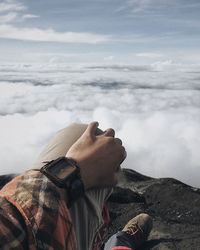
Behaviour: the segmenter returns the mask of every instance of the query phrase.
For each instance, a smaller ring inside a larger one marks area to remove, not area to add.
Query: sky
[[[200,14],[200,2],[197,0],[143,0],[73,0],[39,0],[35,1],[25,0],[0,0],[0,63],[4,63],[23,62],[27,63],[34,62],[53,63],[51,62],[88,63],[114,63],[146,64],[158,61],[172,61],[176,63],[191,64],[199,63],[200,23],[199,12]]]

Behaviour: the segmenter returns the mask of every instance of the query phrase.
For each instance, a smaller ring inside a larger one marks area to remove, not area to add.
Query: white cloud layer
[[[26,8],[23,4],[18,1],[14,0],[3,0],[0,4],[0,13],[7,12],[17,12],[21,11],[26,10]]]
[[[29,13],[25,13],[26,9],[27,10],[26,6],[19,2],[20,1],[12,0],[5,0],[1,3],[0,4],[0,24],[9,24],[11,23],[16,24],[16,22],[23,22],[24,20],[38,18],[40,16]]]
[[[138,67],[123,65],[93,65],[85,67],[70,67],[66,65],[54,65],[38,66],[26,65],[0,66],[1,71],[0,98],[1,102],[0,109],[0,157],[2,165],[1,174],[11,172],[21,171],[30,167],[42,148],[57,130],[68,125],[72,122],[88,122],[92,120],[99,120],[101,128],[114,127],[117,132],[117,136],[121,137],[127,149],[128,157],[124,166],[155,177],[173,177],[195,186],[199,186],[200,170],[200,136],[200,115],[199,68],[175,68],[174,64],[170,69],[169,63],[160,65],[159,72],[154,68]]]
[[[15,20],[16,20],[17,16],[18,18],[18,13],[14,12],[9,12],[9,13],[4,15],[0,15],[0,24],[2,24],[9,23]]]
[[[175,6],[177,3],[177,1],[167,0],[127,0],[126,3],[126,4],[123,9],[120,10],[126,9],[130,9],[128,10],[134,13],[142,12],[147,11],[149,11],[150,9],[151,13],[153,9],[154,11],[158,10],[165,9],[166,6]]]
[[[160,53],[150,52],[146,52],[142,53],[137,53],[136,55],[137,57],[152,58],[154,59],[164,57],[164,55]]]
[[[37,15],[30,14],[26,14],[22,16],[22,19],[30,19],[39,18],[39,16]]]
[[[83,33],[73,32],[58,32],[52,29],[29,28],[21,28],[15,27],[11,25],[0,25],[0,38],[5,38],[21,40],[34,41],[47,42],[51,42],[72,43],[82,43],[93,44],[102,43],[106,42],[110,40],[109,36],[102,35],[91,33],[87,33],[81,32]]]

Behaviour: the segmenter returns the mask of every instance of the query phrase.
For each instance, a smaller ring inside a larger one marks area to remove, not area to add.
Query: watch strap
[[[64,188],[67,192],[68,207],[72,207],[71,206],[80,196],[84,194],[85,190],[83,182],[81,176],[80,172],[80,168],[76,161],[70,158],[62,157],[60,157],[56,159],[48,162],[44,162],[45,164],[40,170],[40,172],[44,174],[47,178],[51,180],[56,186],[60,188]],[[64,180],[62,180],[57,177],[50,172],[49,170],[50,166],[51,168],[57,165],[61,161],[67,162],[66,163],[66,167],[70,165],[75,167],[76,169],[73,173],[67,176],[66,176]]]

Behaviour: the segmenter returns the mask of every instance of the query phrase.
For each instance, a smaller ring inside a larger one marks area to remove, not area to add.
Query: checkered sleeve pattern
[[[0,192],[0,250],[23,249],[36,250],[76,250],[76,241],[73,227],[72,226],[71,218],[66,203],[66,195],[65,190],[58,188],[43,175],[38,171],[31,170],[20,176],[16,177],[3,188]]]

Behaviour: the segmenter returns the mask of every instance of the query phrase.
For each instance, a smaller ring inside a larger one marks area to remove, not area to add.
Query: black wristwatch
[[[57,187],[66,189],[67,190],[68,200],[68,204],[70,207],[72,203],[84,193],[84,186],[80,173],[80,168],[76,162],[73,159],[64,157],[60,157],[56,159],[48,162],[44,162],[46,163],[40,170],[41,174],[42,173],[50,179]]]

